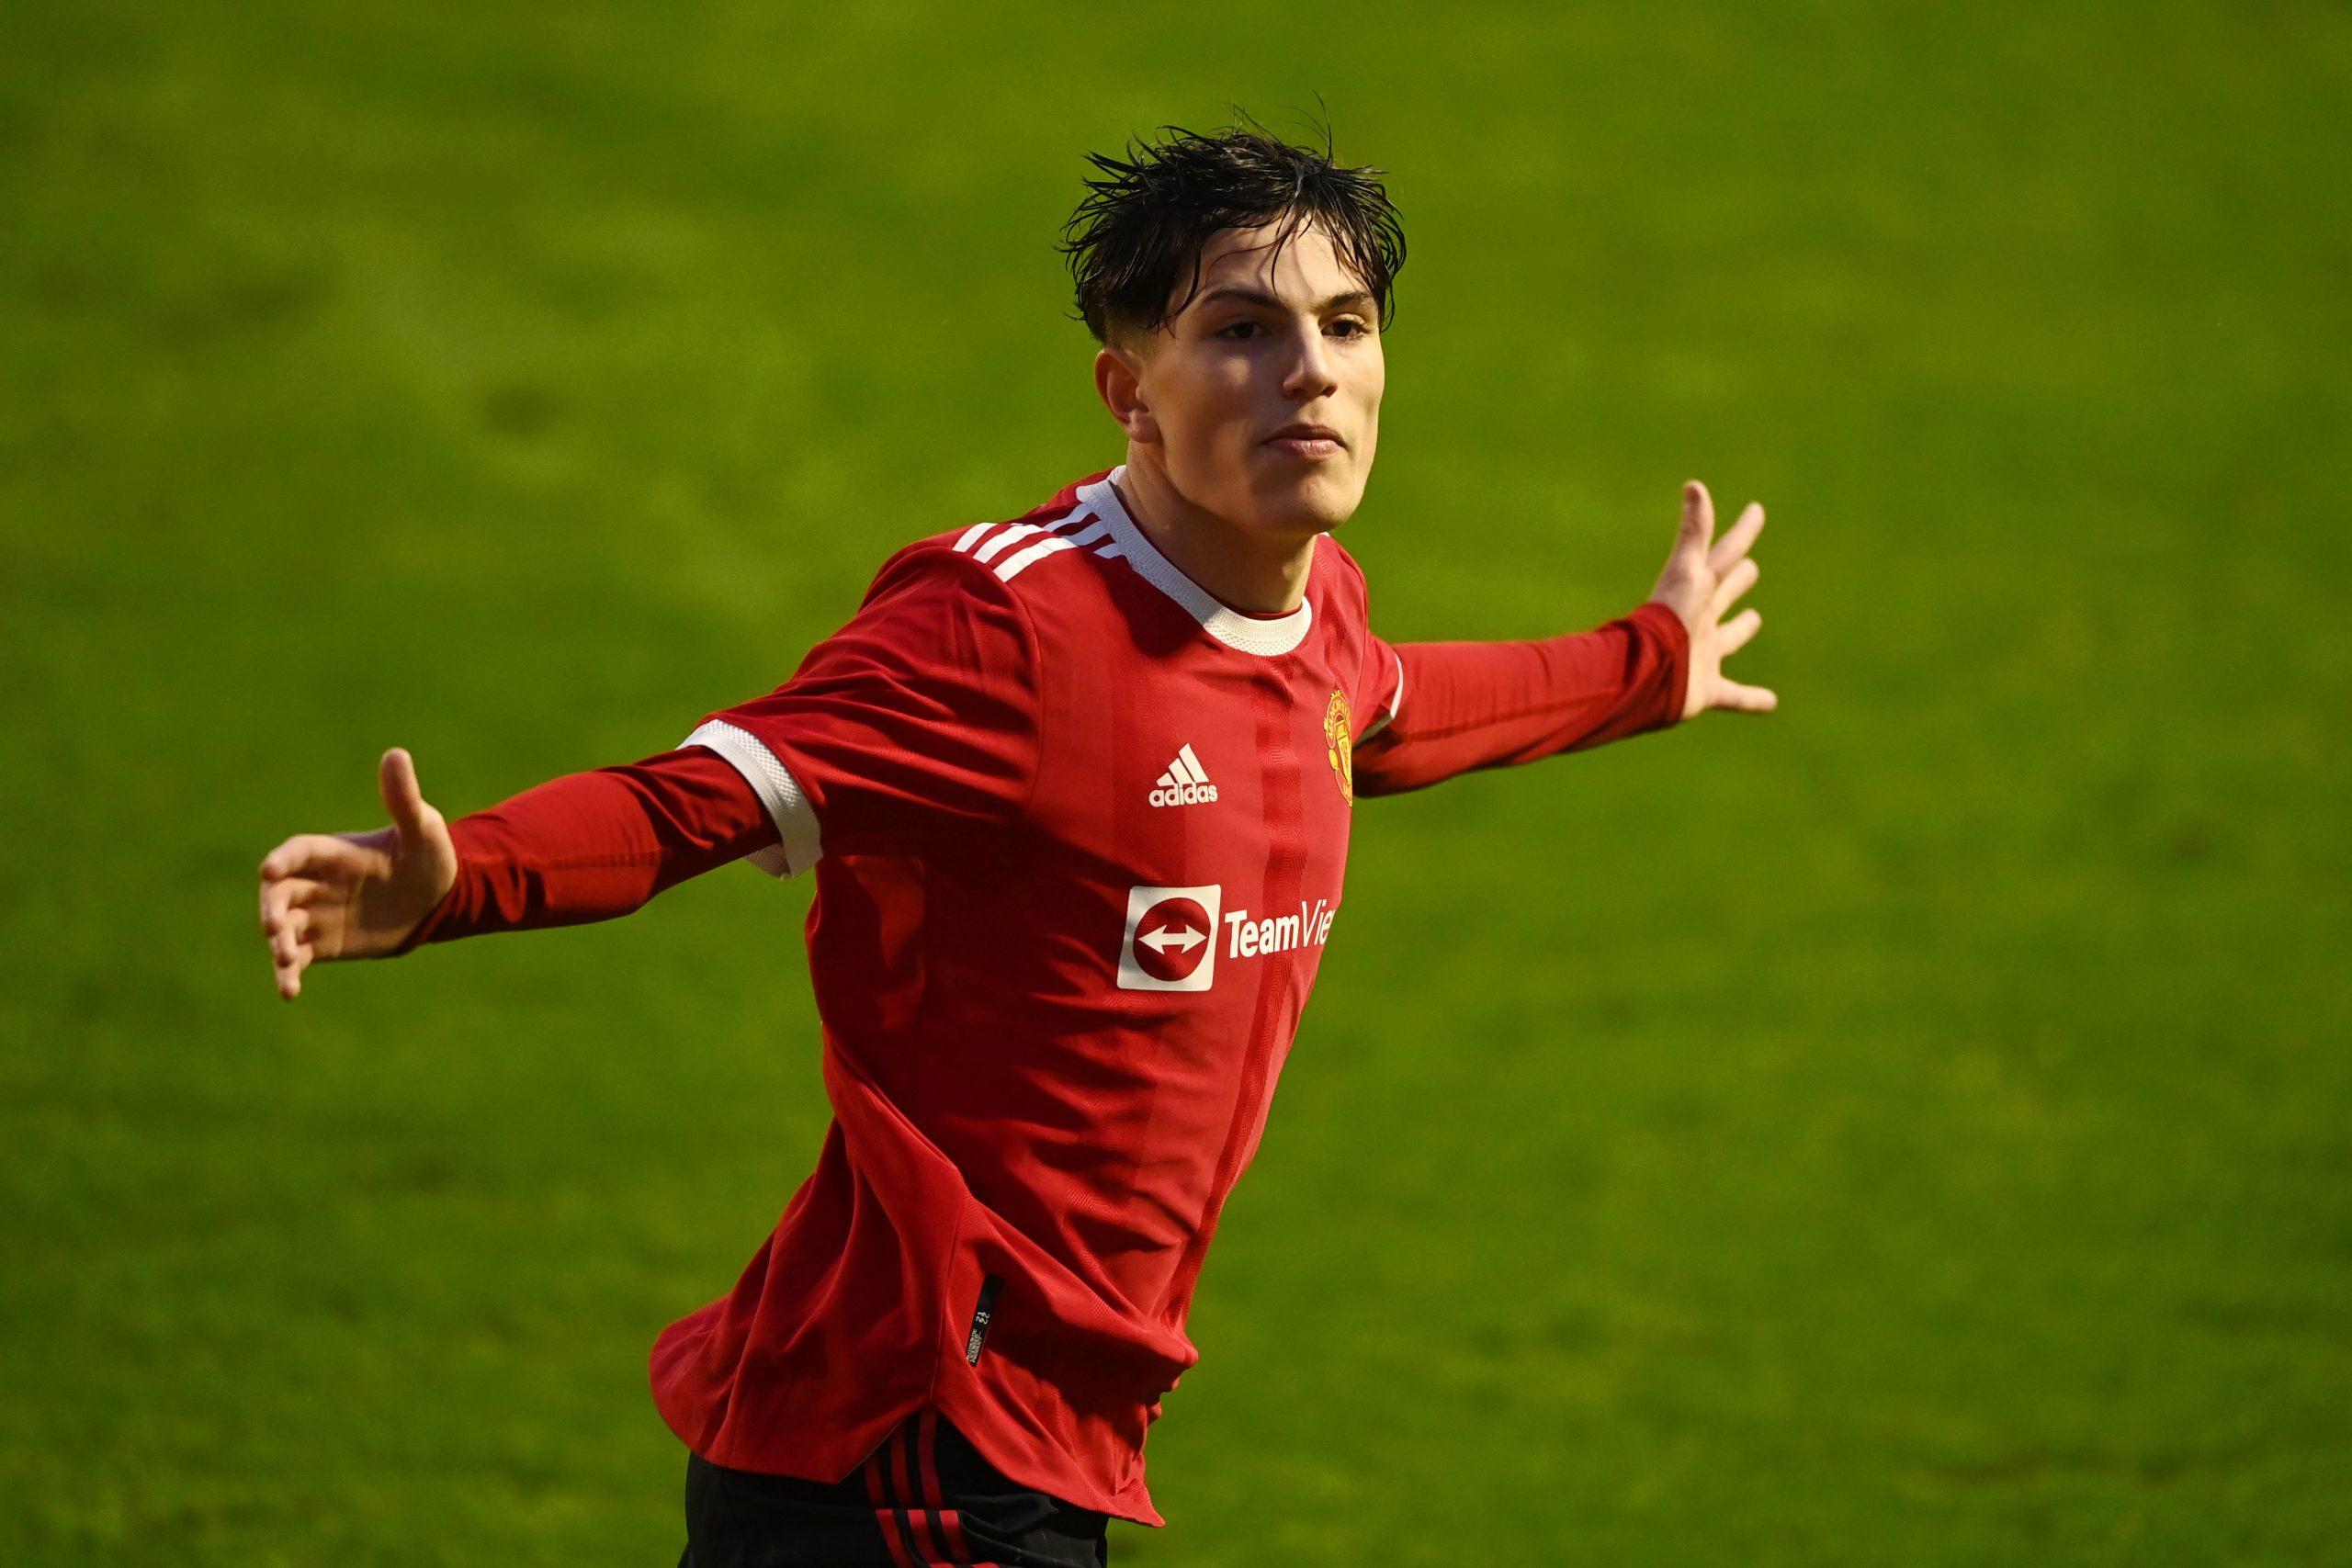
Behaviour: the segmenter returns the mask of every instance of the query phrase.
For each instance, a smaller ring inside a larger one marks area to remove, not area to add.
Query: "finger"
[[[346,852],[345,841],[329,835],[301,834],[287,839],[260,862],[259,874],[265,884],[292,875],[306,874],[329,858],[341,858]]]
[[[1714,706],[1734,711],[1758,713],[1771,712],[1778,706],[1777,694],[1769,688],[1720,681]]]
[[[291,875],[264,886],[262,909],[266,918],[274,912],[282,917],[287,911],[312,904],[328,892],[332,883],[301,875]]]
[[[260,924],[265,936],[274,936],[286,926],[291,916],[318,897],[323,885],[305,878],[291,877],[264,886],[260,906]]]
[[[314,944],[311,942],[311,926],[307,911],[295,908],[278,920],[270,934],[270,947],[274,964],[281,968],[296,962],[297,955],[315,953]]]
[[[277,962],[274,969],[274,981],[282,998],[290,1001],[300,995],[300,976],[310,962],[310,949],[297,949],[290,957]]]
[[[1717,584],[1710,604],[1711,616],[1718,620],[1760,577],[1760,564],[1751,557],[1742,557]]]
[[[1746,556],[1765,525],[1765,513],[1759,502],[1751,502],[1744,509],[1732,530],[1712,547],[1709,558],[1710,568],[1719,576],[1727,571],[1739,559]]]
[[[1713,536],[1714,525],[1712,499],[1704,484],[1693,479],[1683,487],[1683,510],[1676,547],[1679,553],[1702,557]]]
[[[422,830],[424,815],[428,808],[421,792],[412,755],[402,748],[395,747],[388,750],[379,762],[379,792],[404,844],[413,841]]]
[[[1752,607],[1720,626],[1717,632],[1717,652],[1719,659],[1730,657],[1747,645],[1761,627],[1761,613]]]
[[[297,908],[277,917],[268,940],[274,980],[282,998],[290,1000],[300,990],[300,975],[316,956],[308,911]]]

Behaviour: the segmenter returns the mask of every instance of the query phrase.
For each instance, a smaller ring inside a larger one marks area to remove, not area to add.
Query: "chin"
[[[1355,475],[1313,474],[1261,492],[1255,499],[1260,525],[1297,531],[1328,532],[1346,522],[1359,507],[1364,486]]]

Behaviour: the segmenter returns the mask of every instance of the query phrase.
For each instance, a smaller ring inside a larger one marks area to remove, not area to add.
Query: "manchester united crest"
[[[1328,745],[1327,754],[1344,801],[1352,806],[1352,735],[1351,710],[1344,692],[1335,689],[1327,708],[1323,727]]]

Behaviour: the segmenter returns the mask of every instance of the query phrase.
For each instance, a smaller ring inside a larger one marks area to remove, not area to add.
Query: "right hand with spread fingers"
[[[391,824],[372,831],[296,835],[278,845],[260,863],[260,926],[269,944],[277,988],[288,1001],[300,995],[303,972],[311,963],[381,956],[398,950],[456,882],[458,859],[447,823],[423,797],[412,757],[404,749],[392,748],[381,759],[378,782]]]

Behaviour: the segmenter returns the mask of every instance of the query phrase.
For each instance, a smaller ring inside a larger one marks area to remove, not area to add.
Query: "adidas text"
[[[1157,779],[1155,787],[1148,796],[1152,807],[1177,807],[1216,802],[1217,792],[1190,745],[1184,744],[1170,767]]]

